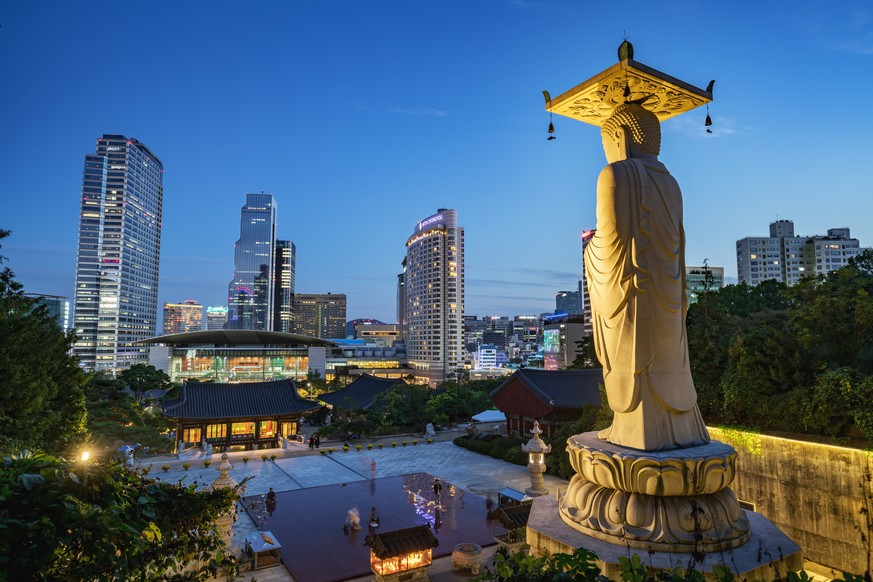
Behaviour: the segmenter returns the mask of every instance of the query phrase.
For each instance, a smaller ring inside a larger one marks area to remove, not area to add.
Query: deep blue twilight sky
[[[705,259],[736,277],[735,239],[767,233],[770,221],[793,218],[798,234],[820,234],[833,227],[850,227],[863,246],[873,245],[873,73],[873,5],[866,1],[595,2],[530,0],[348,1],[303,2],[66,2],[4,2],[0,9],[0,227],[14,231],[0,250],[28,291],[72,296],[83,158],[103,133],[121,133],[144,142],[163,161],[165,190],[159,302],[195,299],[206,305],[224,304],[245,192],[273,192],[280,208],[278,235],[297,243],[297,291],[347,293],[349,316],[395,321],[395,284],[406,241],[416,222],[442,207],[456,208],[466,232],[466,313],[512,315],[553,310],[555,291],[573,288],[580,272],[580,232],[594,226],[595,180],[605,162],[597,128],[556,116],[557,141],[546,141],[547,119],[541,89],[557,95],[617,62],[616,50],[626,30],[638,61],[701,87],[715,78],[714,134],[704,134],[702,108],[663,123],[662,158],[684,191],[688,265]]]

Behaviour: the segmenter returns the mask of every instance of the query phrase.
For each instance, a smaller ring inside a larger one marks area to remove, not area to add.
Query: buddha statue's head
[[[660,149],[661,136],[659,120],[656,115],[635,102],[629,102],[618,106],[604,123],[601,128],[604,149],[608,162],[612,163],[633,157],[650,156],[658,156]]]

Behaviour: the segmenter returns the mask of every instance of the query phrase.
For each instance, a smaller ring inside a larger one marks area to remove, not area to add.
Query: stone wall
[[[739,500],[754,504],[754,509],[773,521],[780,529],[802,547],[805,559],[837,570],[861,574],[869,570],[873,554],[872,524],[873,494],[871,487],[871,469],[873,465],[873,454],[860,450],[791,440],[726,429],[709,428],[712,438],[733,445],[738,453],[737,477],[732,486]]]

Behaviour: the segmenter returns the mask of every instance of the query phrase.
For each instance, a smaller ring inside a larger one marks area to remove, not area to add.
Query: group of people
[[[308,440],[309,449],[320,448],[320,438],[317,433],[310,436]]]

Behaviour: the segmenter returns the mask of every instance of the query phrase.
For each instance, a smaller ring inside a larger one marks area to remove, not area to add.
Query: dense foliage
[[[83,387],[87,379],[74,358],[69,355],[74,339],[72,334],[65,333],[43,305],[25,295],[21,284],[15,280],[12,272],[7,266],[0,273],[0,377],[0,450],[12,450],[22,448],[44,447],[54,451],[71,451],[87,439],[85,402]],[[9,235],[8,231],[0,230],[0,240]]]
[[[771,280],[757,286],[735,285],[701,295],[688,314],[689,354],[701,410],[708,423],[741,425],[762,430],[842,436],[860,435],[873,440],[873,251],[867,251],[842,268],[819,277],[805,279],[791,288]]]
[[[26,453],[3,457],[0,472],[0,580],[160,580],[203,580],[215,575],[219,567],[230,565],[221,551],[223,543],[212,525],[219,515],[229,510],[237,495],[235,490],[197,491],[197,485],[167,484],[146,478],[113,464],[80,462],[74,465],[45,453]]]
[[[152,453],[170,452],[174,443],[167,437],[167,433],[172,427],[171,423],[162,415],[158,402],[137,400],[130,388],[125,375],[131,370],[138,368],[135,372],[139,377],[141,394],[150,390],[167,389],[160,387],[167,385],[169,380],[164,373],[150,366],[138,364],[116,378],[103,374],[93,374],[84,387],[88,417],[87,427],[92,436],[92,448],[103,456],[114,454],[120,445],[138,443]]]
[[[55,455],[77,456],[86,443],[115,453],[119,444],[136,442],[159,449],[171,444],[161,433],[167,429],[155,404],[142,397],[149,390],[169,388],[167,376],[149,366],[135,366],[116,379],[100,375],[87,376],[70,353],[75,338],[72,333],[65,333],[42,305],[27,297],[8,267],[0,272],[0,435],[0,580],[198,580],[213,576],[226,561],[222,552],[223,543],[213,530],[214,519],[231,507],[236,491],[198,492],[195,485],[166,485],[104,461],[72,464]],[[105,450],[95,458],[108,458]],[[0,230],[0,240],[9,234]],[[48,451],[30,453],[24,449]]]
[[[334,423],[318,431],[323,434],[332,434],[344,432],[366,435],[381,435],[408,432],[423,432],[427,423],[437,425],[448,425],[469,420],[475,414],[493,408],[489,393],[501,383],[502,379],[489,380],[477,380],[459,384],[452,382],[443,383],[435,391],[421,385],[401,384],[377,395],[368,410],[358,410],[350,403],[349,407],[336,409]]]
[[[522,451],[522,446],[527,442],[519,437],[506,437],[484,433],[474,435],[467,435],[454,438],[454,444],[478,453],[519,465],[528,465],[528,455]]]

